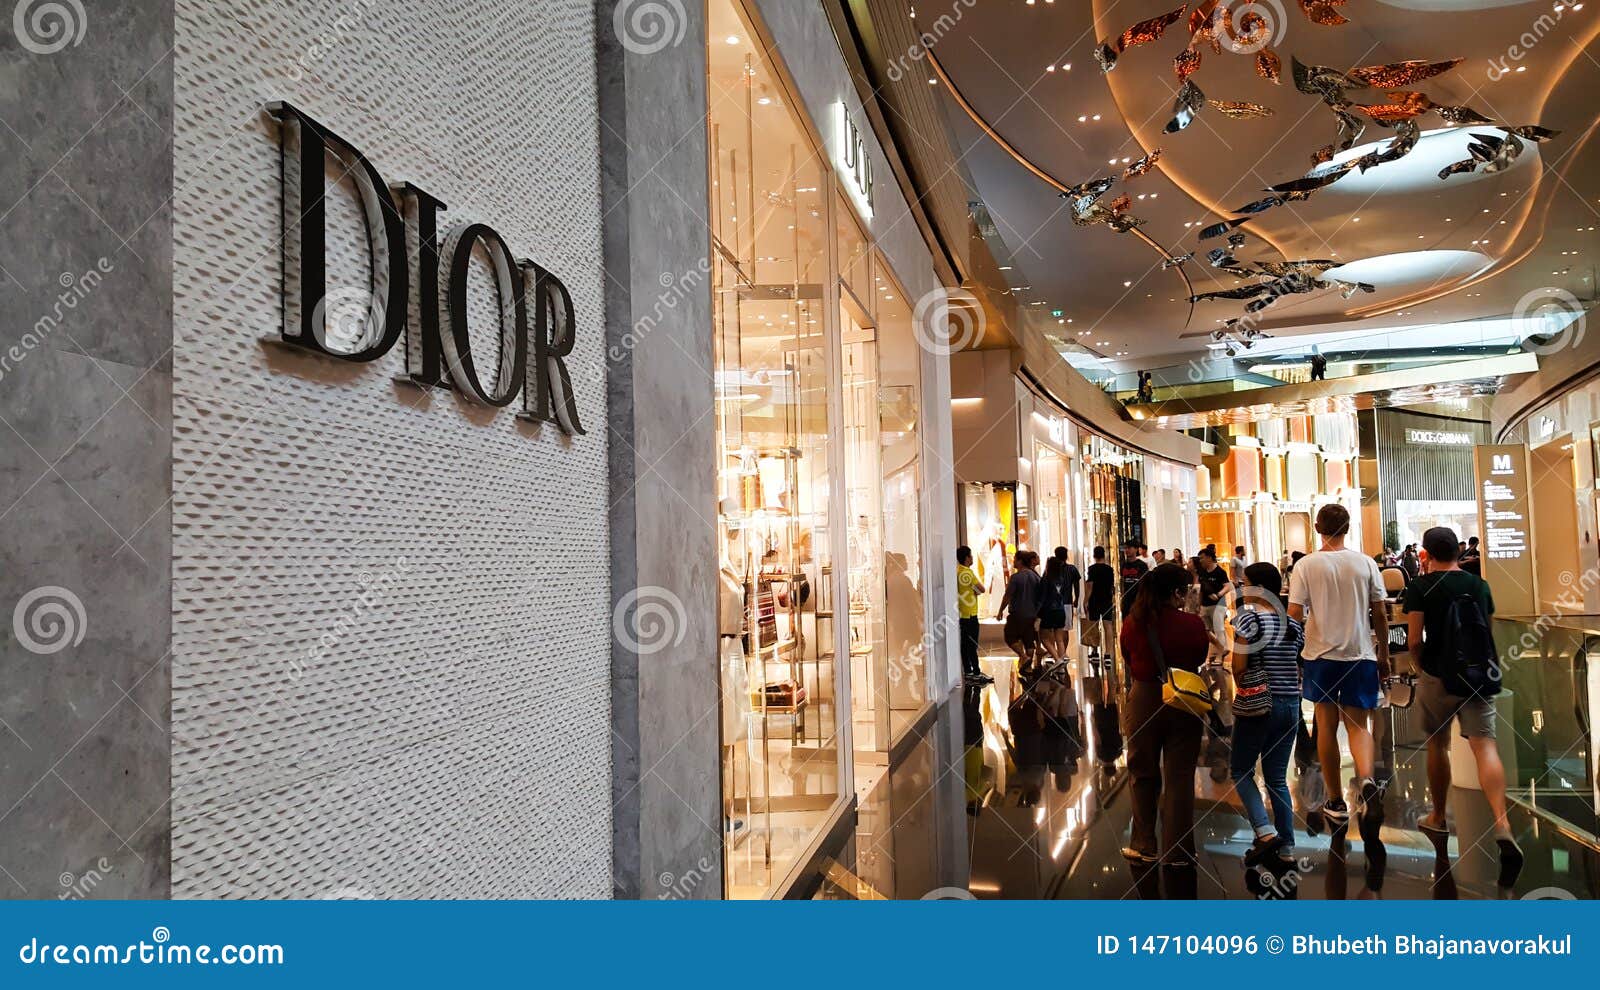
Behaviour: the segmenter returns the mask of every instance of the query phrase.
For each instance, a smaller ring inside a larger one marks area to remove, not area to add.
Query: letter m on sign
[[[1494,454],[1492,461],[1492,471],[1495,473],[1508,473],[1512,472],[1512,457],[1508,454]]]

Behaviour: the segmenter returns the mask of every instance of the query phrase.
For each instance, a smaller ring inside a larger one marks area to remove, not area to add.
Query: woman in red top
[[[1166,667],[1197,671],[1206,658],[1210,641],[1203,619],[1182,610],[1191,577],[1181,564],[1169,563],[1158,566],[1141,580],[1136,600],[1122,624],[1120,643],[1131,681],[1125,701],[1129,728],[1128,765],[1133,781],[1133,817],[1131,841],[1124,854],[1136,868],[1161,864],[1161,881],[1167,898],[1196,897],[1194,825],[1195,773],[1202,740],[1202,720],[1188,711],[1163,704],[1163,678],[1152,640],[1158,640]]]

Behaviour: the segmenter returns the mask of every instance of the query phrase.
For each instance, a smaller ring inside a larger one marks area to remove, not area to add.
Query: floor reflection
[[[1129,865],[1120,854],[1129,834],[1131,804],[1115,706],[1105,703],[1109,690],[1097,666],[1079,657],[1063,665],[1077,711],[1058,716],[1051,736],[1040,740],[1030,681],[1018,675],[1016,660],[991,650],[982,664],[995,683],[963,690],[966,795],[971,847],[971,894],[981,898],[1149,898],[1160,897],[1310,899],[1594,898],[1600,896],[1600,856],[1591,837],[1578,827],[1563,828],[1529,812],[1536,795],[1513,793],[1511,824],[1528,860],[1521,879],[1510,895],[1497,889],[1498,859],[1488,804],[1476,788],[1456,785],[1450,795],[1450,835],[1437,843],[1414,827],[1427,810],[1426,752],[1406,712],[1384,713],[1379,773],[1387,780],[1384,821],[1376,827],[1309,834],[1305,788],[1294,787],[1297,828],[1294,862],[1250,868],[1245,861],[1253,835],[1226,773],[1227,743],[1211,740],[1195,775],[1197,868],[1179,879]],[[1355,776],[1346,750],[1345,779]]]

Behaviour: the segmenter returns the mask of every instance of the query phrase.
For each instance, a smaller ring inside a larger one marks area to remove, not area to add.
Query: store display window
[[[737,0],[714,0],[708,7],[713,306],[719,473],[722,788],[726,891],[729,897],[766,897],[782,891],[803,853],[844,804],[843,794],[869,792],[886,769],[888,749],[927,703],[921,514],[921,357],[904,294],[855,217],[830,168]]]
[[[768,897],[782,883],[839,800],[841,791],[840,718],[836,699],[833,542],[836,523],[830,463],[835,425],[830,414],[829,169],[795,112],[742,9],[728,1],[708,6],[712,259],[721,593],[719,598],[722,768],[726,893],[731,897]]]

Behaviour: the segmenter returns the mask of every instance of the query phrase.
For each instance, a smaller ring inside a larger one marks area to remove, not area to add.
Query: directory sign
[[[1481,554],[1481,574],[1492,587],[1498,614],[1527,615],[1536,612],[1535,579],[1531,549],[1531,526],[1528,481],[1528,457],[1524,445],[1479,445],[1474,448],[1478,501],[1479,528],[1484,542]]]

